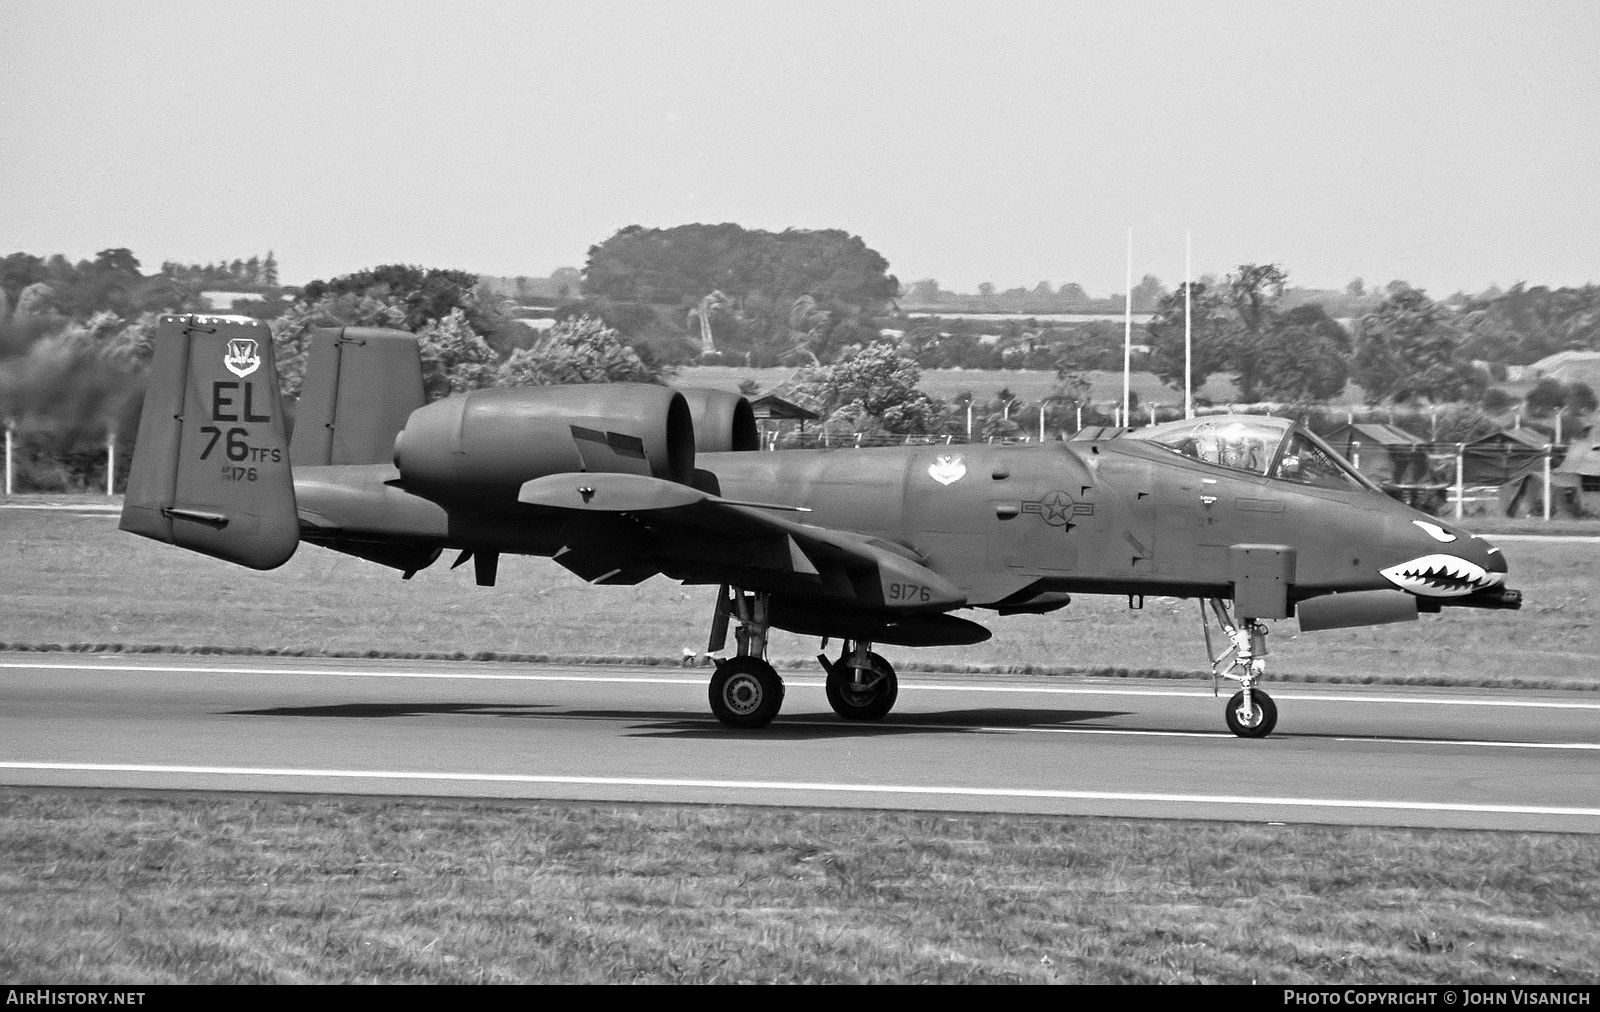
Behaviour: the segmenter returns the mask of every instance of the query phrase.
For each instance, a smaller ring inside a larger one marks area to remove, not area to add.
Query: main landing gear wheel
[[[709,684],[709,702],[714,715],[725,726],[738,729],[754,729],[764,727],[774,719],[782,706],[785,685],[770,664],[754,656],[737,656],[719,664]]]
[[[838,715],[848,720],[877,720],[890,712],[897,698],[897,677],[893,668],[886,659],[875,653],[868,653],[869,666],[866,670],[852,667],[848,650],[829,668],[826,680],[826,695],[831,706]]]
[[[1270,734],[1276,725],[1277,713],[1275,703],[1266,692],[1256,689],[1251,692],[1252,708],[1246,712],[1243,691],[1235,693],[1225,707],[1225,719],[1228,727],[1235,735],[1250,738],[1262,738]]]

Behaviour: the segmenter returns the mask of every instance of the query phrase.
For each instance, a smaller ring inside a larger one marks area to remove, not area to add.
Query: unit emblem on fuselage
[[[228,342],[228,347],[224,359],[224,366],[237,377],[244,378],[255,372],[260,365],[260,358],[257,349],[257,341],[250,339],[233,339]]]
[[[1047,493],[1039,500],[1021,502],[1021,513],[1040,516],[1048,525],[1063,527],[1070,531],[1075,525],[1072,521],[1073,517],[1090,516],[1094,515],[1094,505],[1090,503],[1078,503],[1065,491],[1058,490]]]
[[[940,454],[928,469],[929,476],[941,484],[947,486],[961,479],[966,474],[967,470],[960,455]]]

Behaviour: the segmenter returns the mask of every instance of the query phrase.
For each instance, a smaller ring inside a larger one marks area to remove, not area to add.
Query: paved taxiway
[[[880,724],[851,724],[834,717],[822,694],[820,673],[788,671],[785,713],[762,732],[732,732],[715,723],[706,706],[706,669],[634,669],[461,663],[197,657],[0,654],[0,784],[807,805],[1600,832],[1600,694],[1294,685],[1270,686],[1281,711],[1277,734],[1265,741],[1240,740],[1222,730],[1222,705],[1205,682],[1140,682],[907,674],[896,711]]]

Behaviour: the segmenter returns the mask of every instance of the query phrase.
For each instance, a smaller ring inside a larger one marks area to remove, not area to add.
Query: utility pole
[[[1184,294],[1185,322],[1185,419],[1194,419],[1194,411],[1192,391],[1192,323],[1191,304],[1192,300],[1191,283],[1192,272],[1191,261],[1192,231],[1186,234],[1186,248]]]
[[[1130,403],[1131,337],[1131,288],[1132,228],[1128,227],[1127,234],[1126,279],[1125,288],[1125,331],[1124,354],[1123,395],[1121,418],[1128,418]]]

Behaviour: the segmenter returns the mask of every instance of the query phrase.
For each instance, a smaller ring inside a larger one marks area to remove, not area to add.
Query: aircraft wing
[[[520,503],[565,513],[564,544],[554,559],[575,573],[595,583],[635,583],[659,572],[685,582],[718,583],[829,598],[858,607],[903,612],[942,612],[965,605],[965,595],[953,583],[928,568],[920,557],[903,546],[855,532],[808,525],[789,517],[803,514],[790,507],[736,502],[684,485],[643,475],[582,472],[553,475],[528,481],[519,488]]]

